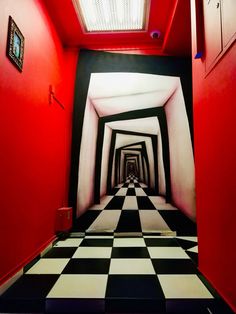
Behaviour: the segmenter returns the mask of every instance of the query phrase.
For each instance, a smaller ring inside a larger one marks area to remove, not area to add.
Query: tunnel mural
[[[70,198],[70,202],[74,209],[74,219],[85,216],[89,223],[88,231],[115,231],[120,220],[128,220],[132,232],[132,222],[138,217],[143,229],[149,220],[150,231],[156,228],[170,230],[162,218],[166,210],[179,210],[191,219],[195,221],[195,196],[193,147],[191,137],[192,129],[191,62],[186,58],[128,55],[89,51],[84,50],[80,52],[75,90],[75,99],[73,121],[72,156]],[[158,208],[159,212],[153,210]]]

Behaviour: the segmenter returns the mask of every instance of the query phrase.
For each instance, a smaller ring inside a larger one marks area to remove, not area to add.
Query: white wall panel
[[[95,167],[96,149],[98,126],[98,117],[90,100],[87,98],[82,135],[81,148],[80,153],[79,174],[77,196],[77,216],[80,216],[89,206],[93,204],[94,190],[93,184],[95,175]]]

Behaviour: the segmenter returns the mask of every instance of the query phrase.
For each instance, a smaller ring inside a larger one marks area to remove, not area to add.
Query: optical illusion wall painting
[[[191,219],[195,221],[195,205],[194,162],[191,136],[192,124],[191,65],[190,60],[186,58],[147,56],[118,54],[84,50],[80,52],[77,73],[74,112],[72,148],[72,159],[70,201],[74,208],[74,218],[81,216],[87,211],[93,210],[94,217],[98,217],[99,210],[113,208],[113,217],[116,210],[119,217],[121,209],[137,209],[135,204],[142,204],[142,197],[149,195],[152,201],[161,201],[163,209],[169,206],[177,208]],[[128,208],[124,206],[126,195],[130,196]],[[137,203],[130,204],[133,196],[137,197]],[[136,192],[129,190],[130,185],[136,188]],[[113,197],[113,207],[108,204]]]

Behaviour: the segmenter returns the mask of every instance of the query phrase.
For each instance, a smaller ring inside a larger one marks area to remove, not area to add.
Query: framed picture
[[[23,35],[14,21],[10,15],[9,18],[8,32],[7,45],[7,55],[11,62],[12,62],[21,72],[23,67],[24,47],[24,37]]]

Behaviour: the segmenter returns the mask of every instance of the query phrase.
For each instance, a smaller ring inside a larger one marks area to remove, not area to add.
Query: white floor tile
[[[95,204],[88,209],[90,210],[103,210],[106,206],[107,205],[103,204],[99,203],[101,204]]]
[[[126,196],[128,188],[120,188],[120,189],[116,194],[116,196]]]
[[[193,299],[198,298],[209,299],[213,298],[213,297],[208,290],[201,281],[196,275],[158,275],[158,280],[159,278],[165,297],[167,298],[171,298],[175,299],[182,298],[188,298]]]
[[[139,210],[140,219],[143,233],[144,232],[151,232],[155,231],[160,232],[165,231],[169,231],[171,230],[164,220],[158,212],[157,210]]]
[[[119,185],[115,186],[115,188],[122,188],[123,184],[117,184]]]
[[[96,219],[90,226],[87,230],[87,232],[107,232],[111,231],[112,233],[116,228],[120,217],[121,211],[122,210],[104,210]]]
[[[146,245],[143,238],[115,238],[113,244],[114,247],[145,247]]]
[[[198,253],[198,246],[195,246],[191,248],[186,251],[197,253]]]
[[[147,195],[142,188],[135,188],[136,197],[137,196],[147,196]]]
[[[61,274],[61,273],[70,259],[62,258],[50,258],[44,259],[42,258],[33,266],[25,273],[28,274]]]
[[[82,238],[69,238],[63,241],[59,241],[53,246],[56,247],[78,247],[82,241],[84,239]]]
[[[155,274],[155,271],[153,267],[152,263],[150,259],[112,259],[111,262],[110,267],[109,274]]]
[[[143,183],[139,183],[142,188],[147,188],[147,185]]]
[[[175,258],[173,259],[180,258],[184,258],[189,259],[189,257],[181,247],[148,247],[149,255],[150,253],[151,258]]]
[[[110,258],[111,256],[111,252],[112,248],[110,247],[79,247],[76,251],[73,256],[73,258]]]
[[[197,242],[198,240],[198,238],[194,236],[178,236],[175,238],[180,239],[181,239],[189,241]]]
[[[134,188],[134,186],[135,188],[134,183],[130,183],[128,187],[130,188]]]
[[[87,235],[83,238],[88,239],[112,239],[115,237],[112,235],[103,235],[99,236],[101,235],[85,234]]]
[[[56,283],[51,290],[47,296],[47,298],[105,298],[106,287],[108,275],[80,275],[74,274],[72,275],[61,275]]]
[[[156,209],[161,210],[178,210],[177,208],[172,205],[168,203],[164,203],[162,204],[158,204],[154,205]]]
[[[149,196],[149,198],[155,207],[159,207],[161,203],[162,204],[165,204],[166,202],[165,198],[160,196]]]
[[[165,236],[151,235],[145,235],[142,237],[147,238],[158,238],[156,239],[162,238],[166,239],[167,238],[176,238],[172,236]]]
[[[100,203],[103,204],[107,205],[112,199],[114,196],[110,195],[106,195],[100,199]]]
[[[113,197],[112,195],[106,195],[100,199],[100,204],[95,204],[88,209],[97,210],[104,209],[109,202],[110,202]]]
[[[126,209],[126,210],[130,209],[137,210],[138,208],[137,200],[136,196],[126,196],[125,199],[122,209]]]

